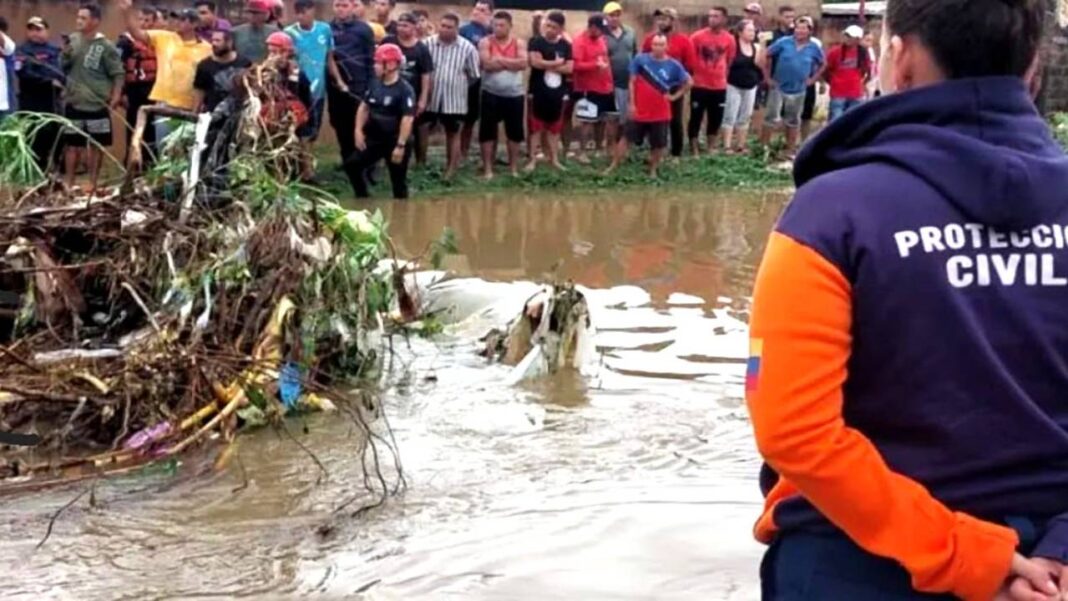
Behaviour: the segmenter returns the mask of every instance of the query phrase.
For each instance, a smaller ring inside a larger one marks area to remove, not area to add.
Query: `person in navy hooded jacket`
[[[1063,599],[1068,589],[1068,412],[1068,161],[1033,104],[1028,88],[1047,16],[1045,0],[888,0],[882,38],[882,89],[887,95],[842,115],[801,150],[793,171],[798,190],[771,235],[755,285],[746,387],[757,445],[766,463],[759,479],[767,501],[754,533],[769,546],[761,569],[765,600]]]
[[[26,22],[26,40],[16,48],[15,62],[18,79],[18,110],[60,115],[65,76],[60,64],[61,48],[50,41],[48,21],[35,15]],[[58,164],[61,154],[58,142],[60,128],[58,124],[50,124],[42,127],[31,144],[37,163],[42,170],[47,170],[51,163]]]

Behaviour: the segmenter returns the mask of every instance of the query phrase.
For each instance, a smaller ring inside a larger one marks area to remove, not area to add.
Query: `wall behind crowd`
[[[703,27],[708,10],[713,6],[720,5],[726,6],[734,17],[740,16],[747,0],[678,0],[674,2],[662,0],[624,0],[625,10],[624,21],[642,34],[652,29],[652,12],[657,8],[669,5],[677,8],[682,16],[682,31],[690,32]],[[30,16],[41,16],[48,20],[55,35],[72,31],[80,0],[0,0],[0,15],[8,19],[16,40],[21,40],[22,26]],[[469,15],[471,4],[437,0],[419,2],[398,2],[396,14],[416,8],[424,8],[436,19],[447,12],[457,12],[463,19]],[[775,14],[779,5],[788,4],[795,7],[799,13],[819,17],[821,4],[819,0],[766,0],[761,3],[769,15]],[[124,28],[114,1],[102,0],[101,4],[105,10],[103,32],[112,37],[117,36]],[[241,20],[243,2],[232,0],[216,0],[223,17]],[[567,30],[575,34],[584,27],[589,11],[564,10],[568,21]],[[515,18],[517,36],[526,37],[530,35],[530,10],[510,10]],[[148,4],[167,8],[191,6],[193,0],[150,0],[136,4]],[[321,0],[320,19],[329,19],[331,15],[329,0]],[[292,0],[286,0],[288,16],[292,14]],[[569,0],[559,0],[556,4],[567,5]],[[541,3],[552,7],[552,0]]]

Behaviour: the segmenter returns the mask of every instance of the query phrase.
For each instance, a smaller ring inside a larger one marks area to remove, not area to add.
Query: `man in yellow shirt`
[[[197,64],[212,54],[211,44],[200,40],[197,35],[199,17],[194,9],[180,10],[177,31],[155,30],[145,30],[141,28],[136,12],[132,10],[132,0],[120,0],[119,5],[127,20],[130,36],[152,45],[157,57],[157,78],[149,97],[149,101],[168,107],[192,111],[197,109],[197,99],[193,84]],[[157,140],[161,141],[170,132],[170,119],[160,118],[155,121]]]

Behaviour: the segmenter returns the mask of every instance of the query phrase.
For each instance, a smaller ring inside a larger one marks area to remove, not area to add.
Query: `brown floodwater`
[[[525,280],[570,279],[588,287],[598,355],[589,378],[565,375],[517,387],[506,384],[507,366],[488,366],[475,353],[481,324],[469,320],[435,339],[396,344],[392,370],[383,380],[381,400],[395,433],[408,484],[406,492],[358,518],[336,519],[334,533],[323,539],[316,529],[362,483],[352,422],[333,414],[315,415],[290,427],[324,463],[330,475],[322,483],[315,464],[290,441],[267,429],[240,438],[239,453],[246,478],[236,466],[216,475],[189,478],[161,473],[134,475],[98,485],[94,507],[84,498],[62,514],[47,544],[35,550],[54,512],[82,489],[69,488],[4,499],[0,511],[0,557],[4,599],[180,599],[218,597],[358,599],[585,600],[640,599],[758,600],[757,572],[761,549],[749,532],[762,504],[755,478],[759,463],[744,410],[743,388],[748,296],[764,242],[786,199],[782,194],[678,193],[655,189],[608,196],[494,196],[380,204],[402,254],[415,255],[447,225],[456,232],[460,254],[449,259],[449,268],[470,280],[471,297],[522,304]]]

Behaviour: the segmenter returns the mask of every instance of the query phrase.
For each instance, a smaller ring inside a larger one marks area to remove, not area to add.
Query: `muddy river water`
[[[749,533],[761,503],[755,476],[759,467],[742,401],[748,296],[765,239],[784,203],[783,194],[682,194],[654,191],[605,197],[479,197],[380,205],[402,252],[413,254],[448,225],[457,233],[460,251],[447,265],[458,273],[497,282],[566,277],[589,287],[599,364],[591,377],[562,376],[522,388],[505,385],[506,367],[484,365],[471,332],[457,332],[400,346],[382,398],[396,435],[409,488],[379,509],[341,522],[325,540],[315,532],[325,515],[357,487],[352,425],[331,415],[311,416],[303,439],[330,472],[323,483],[315,464],[291,442],[268,430],[242,438],[238,449],[248,485],[235,467],[214,476],[183,478],[161,473],[124,478],[98,487],[94,507],[84,498],[61,515],[47,544],[35,550],[53,512],[78,493],[77,487],[4,500],[0,508],[0,564],[4,599],[176,599],[218,597],[358,599],[585,600],[638,599],[752,600],[759,598],[757,571],[761,550]]]

